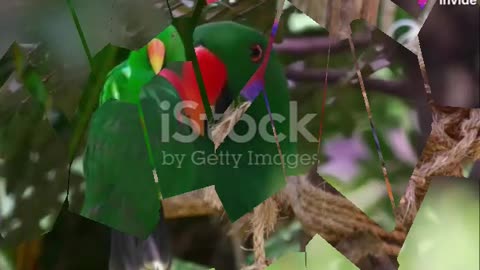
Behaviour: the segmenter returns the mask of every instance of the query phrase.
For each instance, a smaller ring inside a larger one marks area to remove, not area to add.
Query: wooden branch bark
[[[333,245],[340,243],[361,233],[369,235],[377,241],[377,245],[372,245],[371,254],[379,253],[378,246],[389,256],[397,256],[405,238],[405,233],[401,231],[387,232],[374,222],[352,203],[327,183],[313,169],[309,174],[296,177],[289,177],[286,188],[271,198],[277,203],[279,217],[288,218],[295,218],[299,220],[307,233],[311,236],[318,234]],[[217,196],[210,196],[214,191],[213,186],[204,189],[169,198],[164,200],[165,214],[168,219],[191,216],[208,215],[222,216],[223,209]],[[233,224],[233,232],[243,234],[250,229],[248,223],[253,216],[252,212]]]
[[[436,175],[446,175],[461,176],[461,165],[464,160],[480,160],[480,110],[455,108],[447,108],[435,107],[435,114],[432,132],[421,159],[411,179],[406,193],[402,199],[397,214],[397,226],[394,231],[388,232],[370,219],[352,203],[327,183],[317,173],[314,166],[308,174],[288,178],[286,187],[264,203],[232,225],[233,231],[242,234],[246,232],[255,232],[255,224],[261,224],[262,230],[267,234],[272,231],[278,217],[295,218],[300,221],[305,231],[311,236],[318,234],[334,246],[359,267],[370,262],[365,259],[371,257],[378,261],[388,269],[395,269],[391,258],[397,258],[420,204],[424,197],[430,182],[429,177]],[[223,209],[213,187],[203,189],[164,200],[165,211],[167,218],[173,218],[203,215],[222,215]],[[436,159],[445,160],[444,155],[449,155],[450,151],[455,151],[455,160],[450,161],[444,166],[435,161]],[[256,237],[260,236],[262,232],[257,232]],[[262,208],[270,208],[263,212]],[[275,217],[271,216],[273,212]]]
[[[397,226],[402,227],[404,231],[409,231],[413,223],[415,217],[427,192],[431,182],[432,176],[444,176],[463,177],[463,168],[462,164],[466,161],[476,161],[480,160],[480,109],[473,109],[446,107],[435,105],[433,107],[433,118],[432,131],[423,150],[422,154],[411,177],[406,191],[404,195],[401,199],[397,215]]]

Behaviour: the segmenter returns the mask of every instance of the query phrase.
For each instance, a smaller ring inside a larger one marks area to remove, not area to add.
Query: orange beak
[[[161,40],[157,39],[154,39],[148,43],[147,50],[149,61],[152,68],[155,74],[159,73],[163,66],[165,55],[165,48],[164,44]]]

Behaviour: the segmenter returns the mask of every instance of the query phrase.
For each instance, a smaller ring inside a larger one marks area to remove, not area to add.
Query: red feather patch
[[[194,130],[202,136],[204,133],[204,126],[202,123],[205,112],[200,92],[192,62],[187,62],[183,65],[181,79],[173,72],[166,69],[162,70],[158,75],[165,77],[174,87],[183,101],[191,101],[196,104],[196,108],[185,108],[184,112],[195,124]],[[225,65],[212,53],[207,49],[203,47],[197,47],[195,50],[196,56],[200,67],[200,71],[207,95],[209,104],[213,105],[215,104],[227,82],[227,71]]]

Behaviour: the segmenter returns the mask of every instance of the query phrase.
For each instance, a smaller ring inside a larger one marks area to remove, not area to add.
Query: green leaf
[[[93,113],[98,105],[99,96],[108,75],[111,69],[119,63],[117,58],[119,54],[125,53],[125,50],[109,45],[108,45],[94,57],[92,70],[89,79],[87,86],[82,95],[75,120],[74,121],[74,131],[69,147],[69,160],[72,161],[81,142]]]
[[[153,158],[153,162],[158,174],[160,189],[163,197],[171,197],[208,186],[211,182],[200,180],[201,176],[196,170],[198,169],[192,161],[192,155],[195,150],[193,143],[182,143],[174,138],[176,133],[187,134],[191,132],[188,126],[179,122],[174,111],[177,104],[181,101],[175,89],[171,86],[169,82],[162,77],[154,77],[152,81],[143,87],[140,97],[141,110],[144,118],[148,141],[149,146],[152,151]]]
[[[159,219],[159,213],[160,205],[158,188],[155,183],[143,136],[143,132],[138,112],[137,105],[119,101],[109,101],[102,105],[95,113],[92,118],[84,161],[84,169],[86,185],[85,200],[82,215],[120,231],[140,237],[147,237],[153,230]]]

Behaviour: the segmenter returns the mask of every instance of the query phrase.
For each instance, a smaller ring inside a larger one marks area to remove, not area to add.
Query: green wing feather
[[[177,132],[186,134],[190,131],[188,126],[177,121],[174,112],[175,106],[180,100],[174,88],[163,77],[155,77],[152,81],[143,87],[138,105],[116,100],[107,101],[96,111],[92,119],[88,135],[87,149],[84,160],[84,167],[86,183],[85,201],[82,215],[121,231],[145,238],[154,228],[157,223],[160,204],[160,192],[163,197],[170,197],[203,187],[202,182],[197,181],[197,175],[196,168],[193,163],[187,161],[182,166],[173,166],[164,160],[165,152],[174,157],[183,156],[188,161],[195,148],[194,144],[187,144],[172,140],[172,135]],[[159,182],[157,186],[154,181],[152,169],[156,169]],[[171,105],[167,109],[161,105],[163,101]],[[152,152],[153,163],[149,158],[148,147]],[[148,142],[144,139],[147,131]],[[145,124],[145,131],[142,125],[142,119]]]
[[[146,237],[154,228],[158,221],[158,215],[160,207],[158,186],[154,183],[152,171],[145,144],[143,132],[139,118],[137,106],[121,101],[107,101],[95,113],[92,118],[89,131],[86,151],[84,159],[84,168],[86,187],[84,206],[82,210],[82,215],[115,229],[141,237]]]
[[[158,173],[160,189],[164,198],[170,197],[194,190],[199,188],[196,179],[195,165],[189,162],[191,154],[196,150],[194,144],[180,142],[174,138],[174,134],[177,133],[186,135],[191,133],[190,127],[179,122],[176,117],[175,107],[182,101],[173,86],[167,80],[162,77],[155,77],[150,83],[145,86],[141,93],[140,106],[143,113],[146,129],[148,135],[154,161],[154,165]],[[184,162],[177,162],[180,157]]]
[[[159,203],[159,186],[153,182],[152,165],[144,135],[144,131],[141,123],[138,105],[142,87],[155,77],[148,60],[147,49],[144,47],[131,53],[127,60],[114,68],[109,74],[100,97],[100,106],[93,116],[88,133],[87,149],[84,159],[84,166],[86,186],[85,199],[82,215],[121,231],[145,237],[153,230],[158,221]],[[181,40],[174,26],[169,26],[156,37],[165,43],[166,53],[166,62],[184,61],[185,54]],[[145,101],[142,107],[146,114],[150,129],[160,128],[162,113],[153,101]],[[178,95],[171,95],[173,88],[167,84],[156,89],[157,98],[170,98],[172,103],[178,102]],[[157,137],[152,137],[155,142],[152,151],[158,155],[164,149],[169,149],[168,143],[164,145],[160,145]],[[171,171],[160,172],[157,171],[164,179]],[[154,136],[160,136],[161,132],[153,132]],[[170,118],[167,124],[174,125]],[[181,147],[176,149],[184,151]]]

